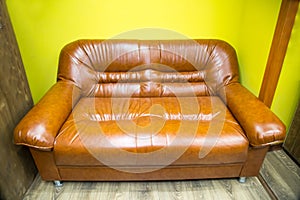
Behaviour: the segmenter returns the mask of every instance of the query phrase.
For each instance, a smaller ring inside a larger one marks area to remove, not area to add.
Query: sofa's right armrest
[[[223,99],[226,103],[228,105],[229,109],[242,127],[248,137],[249,141],[252,146],[258,146],[273,145],[282,143],[285,137],[285,125],[281,121],[268,107],[249,91],[239,83],[232,83],[224,88],[225,95],[221,95]]]
[[[14,131],[14,138],[15,144],[20,145],[25,145],[31,147],[37,148],[43,150],[51,150],[54,144],[54,140],[60,128],[67,118],[72,110],[74,104],[76,104],[80,97],[80,89],[76,87],[73,83],[66,81],[58,81],[45,95],[25,116],[18,124]]]

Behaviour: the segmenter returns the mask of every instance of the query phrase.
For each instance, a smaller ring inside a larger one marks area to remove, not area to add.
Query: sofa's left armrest
[[[268,107],[249,91],[239,83],[233,83],[225,86],[224,90],[220,95],[226,103],[229,109],[237,120],[244,130],[252,146],[259,146],[277,144],[284,142],[286,131],[285,126],[281,121]]]
[[[80,89],[76,87],[73,83],[65,81],[58,81],[45,95],[25,116],[18,124],[14,131],[14,140],[16,144],[21,145],[25,145],[31,147],[37,148],[41,150],[50,150],[53,148],[54,140],[60,128],[69,115],[72,110],[73,106],[78,100],[80,97]]]

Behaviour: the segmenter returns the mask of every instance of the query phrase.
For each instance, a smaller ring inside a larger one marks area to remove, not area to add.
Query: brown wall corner
[[[19,121],[33,105],[33,103],[26,76],[16,40],[8,14],[5,2],[5,0],[0,0],[0,156],[1,160],[0,165],[0,199],[12,199],[16,200],[21,199],[31,184],[37,172],[37,171],[32,158],[29,152],[28,148],[14,145],[13,140],[13,129]]]

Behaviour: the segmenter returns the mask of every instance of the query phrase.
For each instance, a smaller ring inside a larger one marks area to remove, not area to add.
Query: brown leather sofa
[[[264,104],[239,83],[239,68],[235,50],[226,42],[218,40],[152,40],[148,41],[138,40],[81,40],[68,44],[61,52],[58,69],[57,82],[21,121],[15,129],[14,137],[16,145],[28,145],[42,179],[50,181],[86,181],[157,180],[173,180],[256,176],[270,145],[282,143],[285,137],[285,126]]]

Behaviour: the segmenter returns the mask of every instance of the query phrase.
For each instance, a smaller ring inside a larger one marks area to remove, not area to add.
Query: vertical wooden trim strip
[[[277,85],[284,60],[288,45],[297,12],[299,4],[299,0],[282,0],[282,2],[275,31],[266,67],[263,80],[260,91],[259,98],[262,101],[269,107],[271,106]]]

